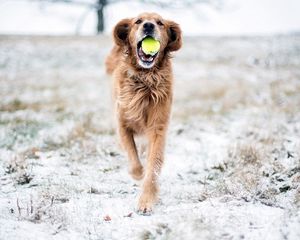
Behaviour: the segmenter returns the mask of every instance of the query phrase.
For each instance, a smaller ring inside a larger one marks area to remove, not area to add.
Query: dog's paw
[[[152,209],[143,208],[145,209],[141,210],[137,210],[137,214],[145,216],[151,216],[152,214]]]
[[[134,178],[132,179],[139,180],[143,179],[144,175],[144,171],[143,166],[140,166],[138,167],[133,168],[129,171],[130,175]]]
[[[151,215],[152,213],[153,206],[155,202],[156,199],[154,194],[142,194],[140,197],[138,205],[137,213],[141,215]]]

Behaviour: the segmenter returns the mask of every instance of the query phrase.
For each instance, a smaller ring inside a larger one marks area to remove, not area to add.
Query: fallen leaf
[[[111,221],[111,217],[108,215],[107,214],[104,218],[103,217],[104,221]]]
[[[130,212],[130,213],[124,216],[125,217],[127,217],[131,218],[133,214],[133,212]]]

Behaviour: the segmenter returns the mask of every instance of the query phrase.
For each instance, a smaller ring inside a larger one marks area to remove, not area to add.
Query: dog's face
[[[179,25],[175,22],[163,19],[161,16],[155,13],[143,13],[135,18],[129,19],[123,19],[115,26],[114,31],[114,37],[116,44],[122,47],[126,47],[127,53],[132,59],[131,63],[137,64],[139,67],[149,69],[153,67],[161,61],[169,52],[179,50],[182,44],[181,35],[181,31]],[[145,54],[141,47],[143,39],[150,36],[160,42],[160,51],[153,56]]]

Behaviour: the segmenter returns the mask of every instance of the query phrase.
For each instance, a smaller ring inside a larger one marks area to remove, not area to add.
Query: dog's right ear
[[[120,46],[125,45],[127,42],[128,44],[128,37],[130,29],[131,21],[132,20],[127,18],[120,21],[115,27],[113,33],[114,39],[116,44]]]

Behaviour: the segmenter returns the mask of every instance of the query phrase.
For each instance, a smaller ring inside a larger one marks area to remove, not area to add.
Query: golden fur
[[[142,194],[141,194],[138,205],[138,210],[144,213],[149,213],[152,209],[153,205],[157,199],[158,186],[157,181],[163,162],[165,140],[171,108],[173,89],[173,77],[170,56],[170,52],[178,50],[182,46],[181,33],[179,25],[172,21],[165,20],[157,14],[153,13],[144,13],[135,18],[122,20],[115,26],[113,34],[115,44],[111,52],[106,61],[106,68],[108,73],[113,75],[113,94],[116,105],[116,109],[118,124],[118,130],[121,142],[128,154],[130,169],[130,173],[134,179],[140,180],[144,178]],[[139,62],[139,57],[136,50],[138,45],[139,37],[142,33],[143,23],[150,22],[154,24],[155,28],[154,33],[159,39],[161,46],[158,56],[154,59],[152,68],[144,68]],[[140,162],[134,138],[135,135],[142,135],[146,136],[148,140],[148,146],[147,161],[145,170]]]

